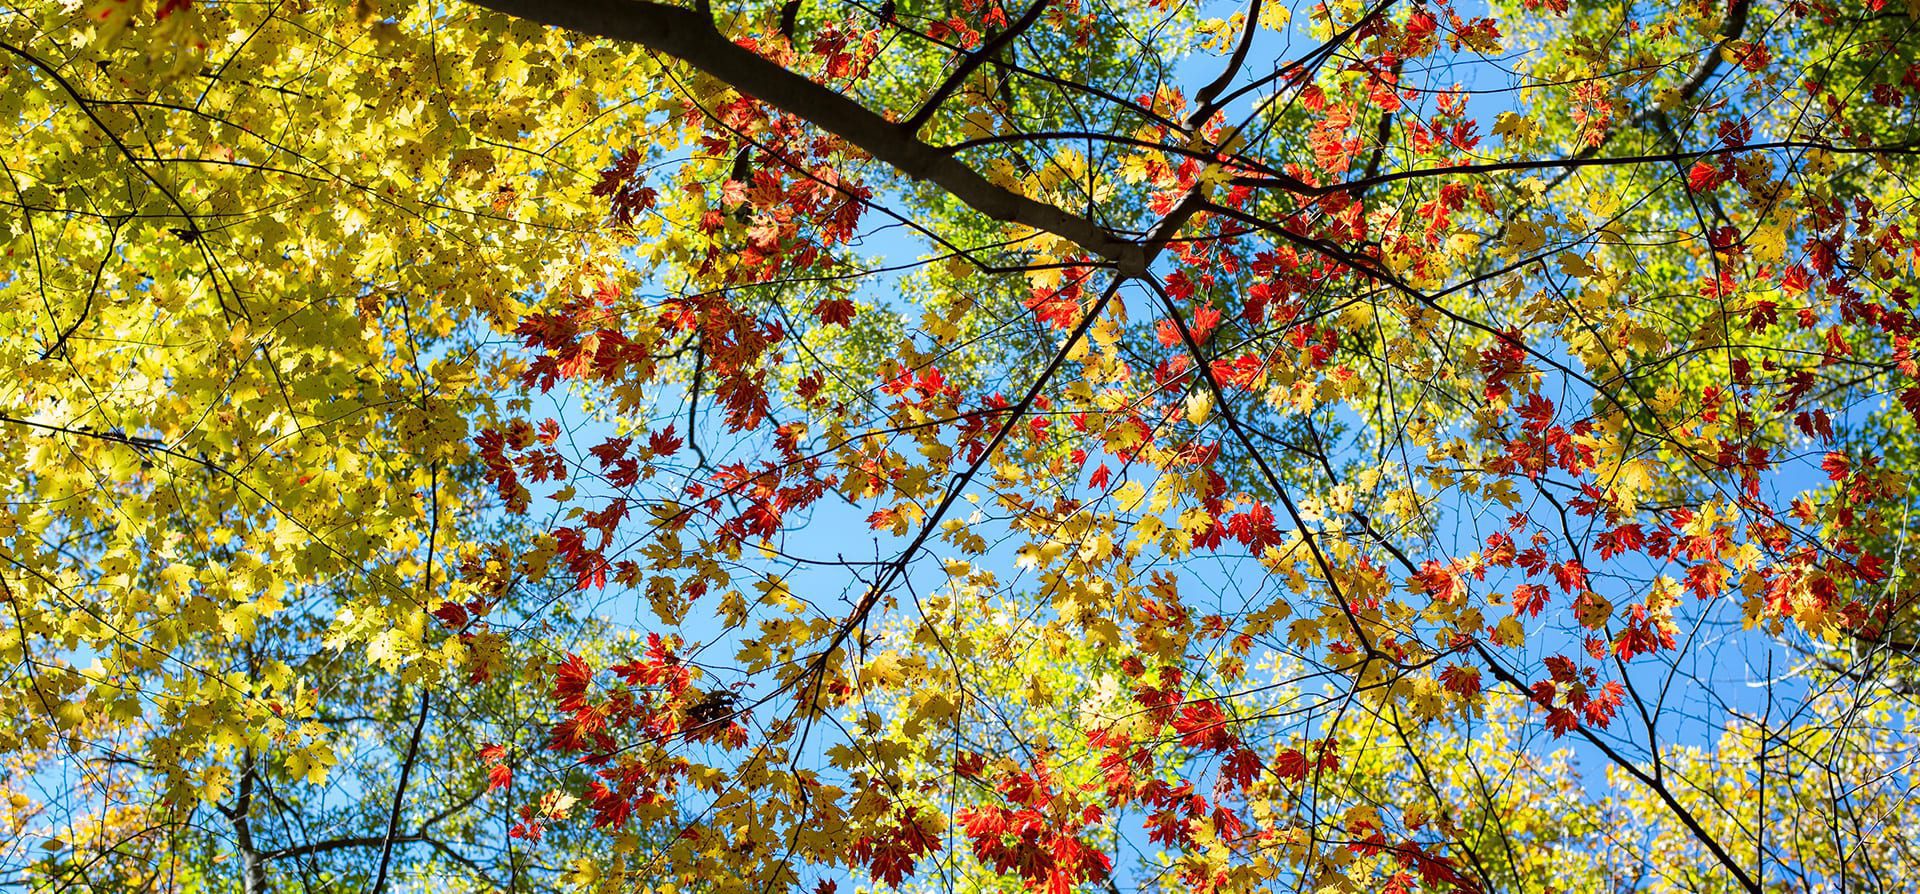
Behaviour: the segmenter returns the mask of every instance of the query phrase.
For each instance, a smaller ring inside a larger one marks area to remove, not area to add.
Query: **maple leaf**
[[[1688,190],[1698,193],[1713,190],[1721,181],[1721,172],[1719,167],[1704,159],[1697,162],[1688,170],[1687,179]]]
[[[913,870],[921,857],[940,849],[940,839],[926,830],[915,820],[913,808],[908,808],[892,828],[880,834],[861,837],[848,847],[848,855],[855,862],[868,866],[872,880],[886,883],[890,887],[898,888]]]
[[[1481,686],[1480,670],[1451,663],[1441,671],[1440,680],[1448,690],[1465,697],[1470,697],[1479,693]]]
[[[813,311],[823,324],[845,326],[851,323],[856,313],[856,307],[851,300],[844,298],[824,299],[817,303]]]
[[[450,629],[458,630],[466,627],[470,619],[467,609],[463,604],[452,602],[445,602],[431,613]]]
[[[570,653],[552,668],[552,682],[550,696],[564,712],[575,713],[585,708],[585,694],[593,676],[593,669],[580,655]]]
[[[1516,613],[1523,613],[1537,617],[1549,602],[1550,594],[1546,587],[1538,584],[1520,584],[1515,587],[1512,597],[1512,602]]]
[[[1225,714],[1215,701],[1202,701],[1187,704],[1172,724],[1183,746],[1209,751],[1225,751],[1238,747],[1239,737],[1232,732]]]
[[[1273,767],[1275,774],[1284,780],[1297,781],[1305,780],[1311,769],[1311,765],[1306,755],[1297,749],[1288,748],[1281,750],[1274,760]]]
[[[648,437],[648,449],[655,457],[662,457],[675,455],[684,443],[675,433],[673,424],[663,429],[650,433]]]
[[[1596,540],[1596,547],[1602,560],[1609,560],[1626,552],[1639,549],[1645,544],[1645,536],[1640,525],[1636,523],[1627,523],[1602,533]]]
[[[1585,589],[1587,580],[1587,572],[1583,564],[1575,559],[1562,562],[1554,563],[1551,567],[1552,576],[1562,591],[1570,593]]]

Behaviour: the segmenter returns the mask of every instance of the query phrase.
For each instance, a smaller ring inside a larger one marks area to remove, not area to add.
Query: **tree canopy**
[[[0,490],[0,887],[29,891],[1093,892],[1897,892],[1920,887],[1920,558],[1919,308],[1920,4],[1895,0],[1369,0],[491,1],[426,4],[197,0],[32,0],[0,12]]]

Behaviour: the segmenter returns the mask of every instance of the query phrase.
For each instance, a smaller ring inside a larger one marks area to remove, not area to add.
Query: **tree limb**
[[[910,131],[846,97],[735,44],[696,12],[645,0],[472,0],[476,5],[535,22],[635,44],[671,56],[721,80],[738,91],[805,120],[841,138],[912,179],[930,181],[975,210],[995,220],[1016,223],[1056,235],[1111,263],[1122,277],[1144,274],[1148,255],[1141,244],[1118,237],[1095,222],[995,184],[964,163],[918,140]]]
[[[431,708],[431,688],[423,684],[418,718],[415,722],[396,786],[384,838],[381,844],[381,855],[375,880],[371,890],[375,894],[383,894],[387,881],[393,846],[399,837],[397,833],[407,786],[417,758],[422,732]]]
[[[262,854],[261,860],[277,860],[310,855],[341,849],[381,847],[390,841],[394,844],[412,843],[424,840],[424,834],[415,833],[394,836],[390,839],[386,836],[349,836],[285,848]]]
[[[1214,80],[1204,86],[1195,94],[1196,108],[1187,121],[1188,129],[1198,128],[1217,111],[1216,97],[1231,84],[1245,62],[1254,36],[1258,29],[1262,0],[1249,0],[1244,16],[1241,36],[1225,70]]]

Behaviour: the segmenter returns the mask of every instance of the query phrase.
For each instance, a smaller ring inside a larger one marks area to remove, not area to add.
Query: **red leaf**
[[[1701,192],[1713,189],[1720,183],[1720,170],[1708,161],[1702,160],[1695,163],[1688,173],[1688,189],[1693,192]]]
[[[1222,778],[1233,783],[1237,787],[1243,790],[1256,779],[1263,768],[1262,761],[1256,752],[1243,746],[1233,751],[1222,764],[1221,771]]]
[[[1640,524],[1629,523],[1618,527],[1602,534],[1595,542],[1602,560],[1607,560],[1625,552],[1641,548],[1646,540]]]
[[[846,326],[851,322],[856,314],[856,308],[851,300],[844,298],[821,299],[812,311],[824,324]]]
[[[585,693],[593,674],[592,668],[577,654],[569,653],[563,661],[554,667],[551,695],[563,711],[575,714],[585,703]]]
[[[1535,584],[1523,584],[1516,586],[1511,600],[1516,613],[1523,613],[1537,617],[1549,601],[1550,593],[1546,586]]]
[[[1514,542],[1508,534],[1496,532],[1488,537],[1486,541],[1487,547],[1483,557],[1485,562],[1490,565],[1504,567],[1512,564],[1515,560],[1517,554]]]
[[[669,425],[663,430],[649,434],[648,448],[657,456],[670,456],[679,450],[683,443],[682,439],[676,437],[673,425]]]
[[[477,756],[484,762],[492,764],[488,772],[489,790],[496,790],[509,787],[512,782],[513,770],[504,763],[508,755],[507,748],[497,744],[487,744],[478,749]]]
[[[1292,781],[1301,781],[1307,777],[1309,770],[1309,763],[1305,755],[1296,749],[1289,748],[1283,750],[1276,756],[1273,767],[1275,773],[1282,779]]]
[[[1105,463],[1101,463],[1090,477],[1089,482],[1089,487],[1096,489],[1103,489],[1107,487],[1110,481],[1110,469]]]
[[[1478,669],[1455,664],[1451,664],[1440,672],[1439,678],[1445,688],[1462,696],[1471,697],[1481,690],[1481,675]]]
[[[1603,728],[1609,725],[1612,718],[1621,706],[1624,688],[1619,681],[1610,681],[1601,688],[1600,693],[1592,697],[1582,709],[1589,724]]]
[[[1570,592],[1586,589],[1586,570],[1582,564],[1574,559],[1566,562],[1554,564],[1551,569],[1554,578],[1563,591]]]
[[[1182,746],[1209,751],[1226,751],[1239,745],[1239,736],[1232,731],[1227,717],[1216,701],[1201,701],[1187,704],[1172,725],[1175,731],[1181,735],[1180,742]]]
[[[459,630],[465,627],[470,619],[464,604],[453,602],[446,602],[431,613],[450,629]]]
[[[1811,282],[1808,272],[1804,266],[1796,264],[1787,269],[1782,278],[1781,284],[1783,290],[1792,293],[1798,293],[1803,292],[1810,286]]]
[[[855,863],[867,865],[872,881],[883,881],[895,889],[912,872],[920,857],[941,848],[941,841],[931,834],[916,821],[914,808],[908,807],[894,827],[879,834],[861,837],[849,846],[848,853]]]

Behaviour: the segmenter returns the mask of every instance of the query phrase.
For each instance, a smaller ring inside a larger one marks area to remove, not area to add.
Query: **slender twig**
[[[430,712],[432,688],[423,684],[418,715],[413,727],[388,815],[387,826],[381,842],[381,852],[375,880],[370,890],[373,894],[384,894],[388,877],[393,848],[400,838],[398,831],[405,795],[416,761],[424,727]]]
[[[910,134],[917,134],[937,112],[939,108],[981,65],[995,57],[1016,38],[1037,22],[1051,0],[1034,0],[1024,14],[1006,29],[989,40],[978,50],[966,55],[956,70],[943,81],[935,91],[901,127]]]

